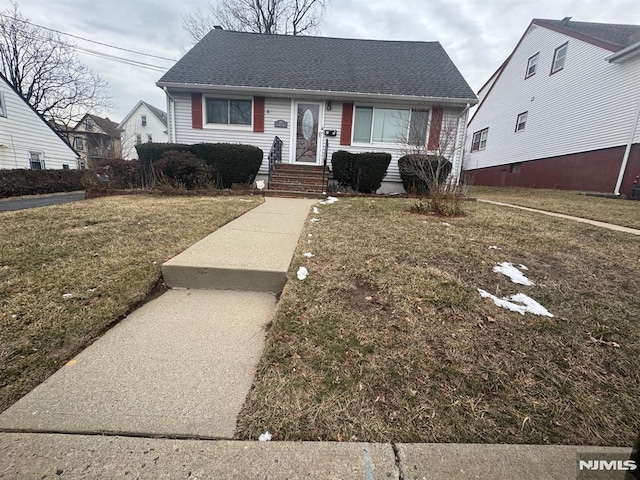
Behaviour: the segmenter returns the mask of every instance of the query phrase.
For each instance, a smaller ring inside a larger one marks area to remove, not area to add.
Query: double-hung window
[[[525,129],[526,124],[527,120],[527,113],[529,112],[523,112],[517,116],[517,121],[516,123],[515,132],[521,131]]]
[[[471,152],[473,152],[485,149],[488,137],[488,128],[486,128],[473,134],[472,141]]]
[[[4,93],[0,92],[0,117],[7,117],[6,105],[5,102]]]
[[[141,124],[142,126],[146,126],[147,124],[147,116],[145,115],[141,115]]]
[[[424,110],[417,110],[390,108],[362,106],[355,106],[353,137],[353,143],[381,143],[425,145],[426,135],[429,111]]]
[[[206,98],[206,124],[233,125],[250,126],[252,121],[252,100],[221,98]]]
[[[567,53],[568,43],[566,43],[555,49],[554,54],[552,66],[550,74],[553,74],[563,69],[565,62]]]
[[[539,53],[537,53],[528,59],[527,68],[525,79],[526,79],[536,74],[539,55]]]
[[[44,165],[43,154],[42,152],[33,152],[33,151],[29,153],[30,157],[30,168],[33,170],[40,170],[44,169]]]

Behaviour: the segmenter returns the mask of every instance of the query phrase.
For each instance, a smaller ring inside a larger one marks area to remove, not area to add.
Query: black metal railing
[[[271,174],[276,165],[282,163],[282,147],[283,143],[281,139],[277,136],[275,136],[268,157],[269,163],[268,176],[268,180],[270,183]]]

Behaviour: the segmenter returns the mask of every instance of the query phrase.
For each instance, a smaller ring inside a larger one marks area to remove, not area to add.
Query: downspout
[[[620,194],[620,189],[621,185],[626,169],[637,126],[638,120],[640,116],[640,101],[639,99],[636,109],[632,125],[628,143],[627,143],[621,166],[614,191],[614,195],[619,196]]]
[[[455,185],[459,185],[460,181],[460,178],[463,166],[464,156],[464,150],[466,143],[466,136],[467,130],[466,125],[468,116],[468,112],[471,107],[471,103],[467,103],[466,107],[461,113],[458,120],[458,131],[460,128],[460,121],[464,115],[464,127],[462,137],[462,142],[460,148],[461,148],[460,161],[459,169],[458,170],[455,181]]]
[[[177,143],[176,137],[175,120],[175,101],[173,97],[169,93],[167,87],[163,87],[163,89],[170,101],[170,115],[169,130],[170,134],[169,143]]]

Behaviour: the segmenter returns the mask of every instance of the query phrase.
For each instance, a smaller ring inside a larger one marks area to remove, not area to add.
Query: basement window
[[[512,173],[519,173],[521,170],[522,163],[520,162],[516,163],[514,163],[510,165],[509,172]]]

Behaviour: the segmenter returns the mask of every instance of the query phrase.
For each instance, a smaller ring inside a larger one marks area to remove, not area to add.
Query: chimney
[[[223,30],[223,27],[220,25],[215,25],[214,28],[216,30]]]
[[[564,27],[568,26],[569,21],[573,18],[571,17],[564,17],[561,22]]]

